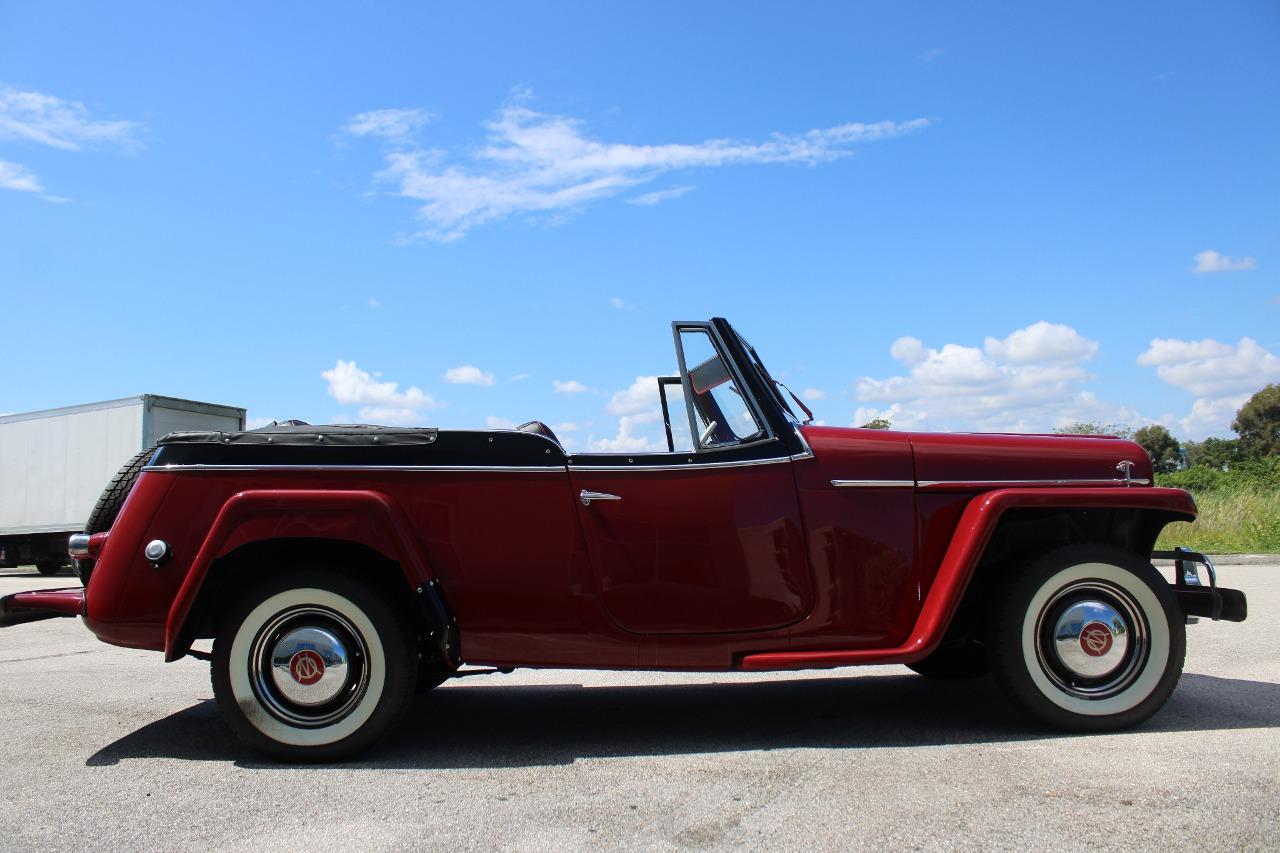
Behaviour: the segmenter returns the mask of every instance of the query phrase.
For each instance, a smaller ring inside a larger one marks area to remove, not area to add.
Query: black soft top
[[[426,466],[535,467],[564,465],[567,457],[559,443],[545,435],[528,431],[496,430],[447,430],[346,424],[330,425],[311,425],[296,421],[275,423],[259,429],[235,432],[175,432],[160,439],[151,466],[288,466]]]
[[[405,428],[358,424],[312,425],[298,422],[290,423],[273,423],[258,429],[235,432],[209,431],[192,431],[171,433],[158,440],[159,445],[187,444],[317,446],[357,447],[377,445],[394,446],[435,444],[439,431],[435,428]]]

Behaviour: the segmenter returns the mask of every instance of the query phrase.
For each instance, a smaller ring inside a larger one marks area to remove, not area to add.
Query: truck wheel
[[[91,511],[84,528],[85,532],[92,534],[110,530],[120,510],[142,469],[154,454],[156,447],[152,446],[139,452],[124,465],[107,484]],[[95,561],[89,559],[82,559],[75,562],[77,572],[83,584],[87,587]]]
[[[981,677],[989,672],[985,648],[980,644],[973,641],[957,645],[941,646],[928,656],[907,666],[917,673],[928,678],[948,679]]]
[[[59,561],[46,561],[37,563],[36,568],[41,575],[50,576],[58,574],[63,567],[63,563]]]
[[[1013,579],[994,608],[990,644],[991,669],[997,681],[1014,704],[1042,722],[1069,731],[1104,731],[1130,727],[1150,717],[1165,703],[1180,677],[1185,655],[1185,627],[1182,613],[1167,583],[1148,561],[1122,549],[1100,544],[1069,545],[1046,553]]]
[[[271,579],[241,598],[227,615],[215,639],[211,675],[214,696],[231,729],[250,746],[274,758],[295,761],[337,760],[366,748],[402,716],[414,694],[418,662],[416,638],[405,615],[373,589],[331,570],[292,571]]]

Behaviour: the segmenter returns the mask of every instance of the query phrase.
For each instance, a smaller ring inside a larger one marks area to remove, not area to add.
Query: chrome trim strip
[[[566,473],[565,466],[440,466],[386,465],[293,465],[271,464],[250,465],[238,464],[221,465],[215,464],[171,464],[155,466],[145,466],[142,470],[146,472],[211,472],[215,473],[261,471],[284,472],[378,472],[449,473]]]
[[[710,469],[757,466],[792,462],[791,457],[780,457],[760,460],[749,460],[714,462],[703,463],[691,462],[680,465],[638,465],[624,464],[603,466],[599,465],[578,465],[570,463],[569,471],[595,472],[660,471],[676,471]]]
[[[793,424],[795,433],[803,448],[803,452],[789,456],[792,461],[800,461],[806,459],[814,458],[814,454],[811,447],[804,436],[800,426]]]
[[[842,488],[854,487],[863,488],[911,488],[916,486],[916,482],[912,480],[846,480],[839,479],[830,481],[833,487]]]
[[[1129,481],[1117,479],[1050,479],[1000,480],[918,481],[917,487],[921,489],[972,489],[1001,488],[1021,486],[1103,486],[1107,487],[1124,486],[1131,484],[1150,485],[1150,479],[1135,478]]]

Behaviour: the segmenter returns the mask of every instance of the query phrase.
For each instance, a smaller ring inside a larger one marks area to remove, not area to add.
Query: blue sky
[[[879,413],[907,428],[1047,430],[1076,419],[1169,425],[1182,439],[1225,433],[1237,405],[1280,373],[1280,8],[1259,2],[1061,5],[845,4],[407,4],[158,5],[8,3],[0,12],[0,301],[7,345],[0,411],[23,411],[149,392],[241,405],[256,419],[371,420],[456,427],[547,420],[574,449],[639,449],[657,438],[651,377],[673,368],[669,320],[728,316],[827,424],[853,424]]]

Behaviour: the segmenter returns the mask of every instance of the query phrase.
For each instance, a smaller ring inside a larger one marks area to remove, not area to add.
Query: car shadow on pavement
[[[579,758],[655,756],[800,748],[849,749],[995,743],[1057,739],[1068,736],[1037,728],[1010,708],[990,677],[963,681],[930,681],[914,675],[735,683],[596,687],[568,685],[517,686],[506,689],[453,684],[418,697],[407,720],[359,760],[342,764],[345,768],[420,769],[532,767],[569,764]],[[1135,731],[1153,733],[1280,727],[1280,684],[1186,674],[1165,708]],[[222,722],[213,700],[206,700],[131,733],[95,753],[85,764],[102,767],[133,758],[233,761],[245,767],[277,767],[238,742]]]

